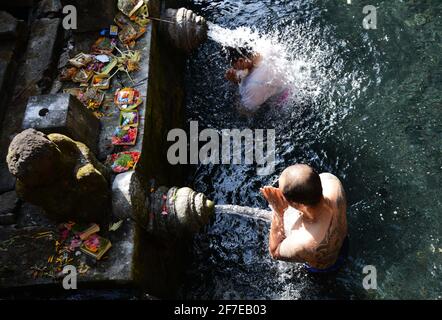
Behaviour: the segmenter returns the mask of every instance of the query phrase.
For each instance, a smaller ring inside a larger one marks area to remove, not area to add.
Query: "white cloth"
[[[255,111],[259,109],[259,107],[272,97],[282,93],[286,88],[286,84],[285,77],[282,71],[278,69],[274,59],[265,59],[265,57],[239,85],[239,90],[241,97],[241,103],[243,107],[249,111]]]

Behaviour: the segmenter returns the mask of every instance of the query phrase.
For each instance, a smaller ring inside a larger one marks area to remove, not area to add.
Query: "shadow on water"
[[[442,264],[440,234],[442,148],[441,79],[442,62],[440,56],[442,27],[440,17],[441,3],[437,1],[417,2],[373,1],[378,10],[378,29],[369,31],[362,28],[362,4],[347,5],[344,1],[225,1],[194,1],[195,9],[213,23],[233,30],[239,26],[252,27],[284,44],[292,52],[291,61],[306,63],[308,72],[299,69],[298,86],[307,83],[312,90],[300,89],[302,97],[282,107],[266,106],[251,118],[239,116],[235,109],[238,99],[236,88],[225,82],[223,75],[227,64],[220,54],[220,45],[210,40],[190,59],[187,71],[187,120],[198,120],[201,128],[230,129],[263,128],[276,130],[277,163],[274,175],[257,177],[255,166],[197,166],[189,179],[196,189],[207,194],[220,204],[233,204],[266,208],[266,204],[257,192],[262,185],[273,184],[286,166],[296,162],[309,163],[321,172],[332,172],[342,180],[348,196],[348,218],[351,241],[349,261],[345,269],[334,275],[318,278],[305,273],[299,265],[272,261],[267,253],[268,227],[266,223],[233,216],[217,216],[215,223],[195,240],[194,257],[182,295],[188,298],[240,298],[315,299],[370,298],[440,298],[440,284]],[[362,287],[364,265],[375,265],[378,271],[378,290],[367,292]]]

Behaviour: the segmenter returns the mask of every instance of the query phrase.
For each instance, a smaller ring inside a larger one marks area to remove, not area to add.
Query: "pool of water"
[[[442,4],[439,0],[363,1],[326,0],[263,1],[229,0],[195,1],[192,8],[217,26],[233,30],[234,34],[267,37],[284,48],[287,59],[292,62],[294,98],[282,106],[265,106],[252,117],[240,116],[236,110],[237,88],[223,80],[227,62],[221,55],[221,45],[211,39],[190,58],[187,69],[187,120],[198,120],[200,128],[231,129],[253,128],[275,129],[277,134],[276,145],[277,163],[274,175],[256,176],[256,167],[248,165],[225,166],[221,165],[197,166],[188,179],[195,189],[206,194],[220,204],[230,204],[266,208],[266,204],[257,192],[261,186],[274,183],[282,169],[291,164],[301,162],[310,164],[320,171],[333,173],[341,179],[347,192],[349,232],[351,237],[350,258],[346,267],[335,276],[318,279],[304,273],[298,265],[272,261],[267,254],[268,223],[236,217],[218,216],[212,226],[195,240],[195,253],[182,294],[186,298],[217,298],[326,299],[330,298],[379,299],[442,299],[441,187],[442,157],[442,17]],[[364,265],[375,265],[378,276],[378,290],[365,291],[362,286]],[[362,7],[368,3],[377,7],[377,30],[364,30]]]

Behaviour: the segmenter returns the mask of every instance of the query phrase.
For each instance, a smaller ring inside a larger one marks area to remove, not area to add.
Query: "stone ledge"
[[[32,226],[17,229],[13,226],[9,227],[0,227],[0,289],[25,287],[45,285],[61,286],[61,279],[56,279],[46,276],[33,277],[33,267],[43,268],[51,265],[46,261],[50,256],[55,254],[55,239],[42,238],[35,239],[36,235],[43,232],[51,231],[57,234],[57,227],[52,224],[42,226]],[[82,262],[86,263],[90,268],[85,274],[79,274],[78,279],[79,286],[84,285],[92,285],[96,283],[107,283],[114,285],[132,284],[133,280],[133,263],[135,226],[131,220],[125,220],[120,228],[114,232],[100,232],[100,234],[111,241],[112,247],[99,262],[83,253],[79,256],[72,255],[74,260],[71,264],[75,266]]]
[[[40,209],[24,202],[17,217],[17,225],[0,228],[0,291],[16,289],[21,292],[26,291],[30,288],[37,290],[49,287],[58,289],[61,285],[60,280],[45,276],[33,278],[31,267],[36,266],[44,267],[48,265],[47,259],[55,253],[54,241],[43,238],[39,239],[31,238],[41,232],[56,231],[57,226],[46,219]],[[78,279],[79,287],[124,286],[128,285],[134,287],[137,283],[134,274],[136,224],[130,219],[125,219],[123,224],[116,232],[100,232],[99,234],[111,241],[112,247],[102,260],[98,261],[82,253],[79,258],[92,268],[84,274],[79,275]],[[141,50],[142,56],[141,70],[131,75],[143,97],[143,104],[139,107],[140,117],[140,130],[136,145],[130,149],[141,151],[144,141],[144,119],[146,111],[152,25],[149,25],[144,36],[137,41],[136,50]],[[119,118],[117,112],[115,116],[101,119],[102,129],[100,134],[101,160],[114,151],[105,147],[110,143],[111,134],[118,124]],[[22,69],[26,70],[32,61],[39,58],[30,54],[42,44],[37,41],[30,41],[26,56],[27,60]],[[51,58],[45,54],[46,60],[37,68],[41,71],[40,76],[50,67]],[[57,19],[40,19],[39,21],[55,32],[55,27],[50,20],[59,20]],[[29,71],[26,75],[26,83],[34,84],[29,79],[38,74]],[[10,247],[4,248],[5,240],[17,239]],[[33,92],[25,94],[40,94],[38,88],[32,88]],[[124,80],[124,85],[133,86],[132,82]],[[39,34],[34,27],[33,36]],[[51,42],[51,46],[55,47],[55,42]],[[115,88],[108,91],[113,94]],[[81,34],[77,34],[80,39]]]

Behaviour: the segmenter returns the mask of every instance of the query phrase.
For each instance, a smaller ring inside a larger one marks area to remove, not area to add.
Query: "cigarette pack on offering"
[[[95,258],[95,259],[100,260],[103,256],[112,246],[111,242],[109,240],[99,236],[95,234],[93,234],[88,238],[84,241],[80,248],[81,251]]]
[[[111,37],[116,37],[118,34],[118,26],[115,25],[111,25],[109,31],[110,38]]]
[[[130,126],[137,127],[138,125],[139,120],[138,111],[121,111],[120,114],[120,127],[124,127],[123,128]]]

